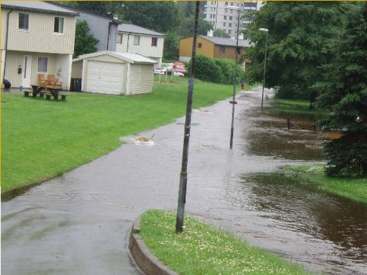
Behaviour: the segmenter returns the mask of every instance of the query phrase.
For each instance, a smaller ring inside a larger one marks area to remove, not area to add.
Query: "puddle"
[[[348,270],[352,273],[364,274],[367,270],[367,209],[366,205],[359,203],[317,190],[312,186],[296,184],[295,180],[276,173],[267,174],[243,175],[238,180],[240,191],[233,195],[233,203],[245,212],[256,213],[260,218],[259,222],[254,227],[262,232],[262,238],[256,240],[261,247],[267,247],[268,243],[275,243],[276,249],[282,252],[289,258],[306,263],[310,263],[322,267],[323,272],[349,274]],[[251,194],[244,196],[241,200],[241,194]],[[242,205],[243,200],[248,202]]]
[[[250,127],[242,133],[243,138],[247,140],[246,152],[249,154],[261,156],[272,156],[276,158],[282,158],[292,160],[298,159],[307,160],[322,160],[323,158],[321,151],[322,147],[321,133],[313,130],[313,122],[301,121],[297,121],[297,128],[295,127],[288,129],[286,120],[274,117],[265,116],[255,117],[251,114],[247,113],[251,117]]]
[[[238,234],[252,243],[281,255],[291,260],[304,264],[307,269],[318,272],[333,274],[367,274],[367,206],[344,198],[321,191],[310,185],[295,184],[295,179],[288,178],[278,173],[239,173],[230,185],[226,193],[226,200],[238,214],[230,221]],[[241,133],[244,155],[263,156],[290,164],[296,162],[313,162],[323,160],[322,151],[322,139],[320,133],[314,130],[314,122],[298,120],[289,130],[286,119],[264,115],[253,109],[249,109],[241,115],[244,126]],[[269,161],[258,163],[260,172],[262,167]]]

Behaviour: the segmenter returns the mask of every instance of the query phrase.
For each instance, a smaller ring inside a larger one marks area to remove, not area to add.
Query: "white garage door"
[[[87,80],[87,84],[86,91],[91,92],[101,93],[116,94],[124,93],[124,78],[126,65],[119,63],[114,63],[95,61],[88,61],[87,70],[87,74],[86,78]]]

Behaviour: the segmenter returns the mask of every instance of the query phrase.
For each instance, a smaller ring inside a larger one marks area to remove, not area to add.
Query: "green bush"
[[[244,79],[244,72],[241,67],[241,66],[234,64],[236,63],[232,60],[224,59],[215,59],[214,61],[221,69],[224,76],[224,83],[228,84],[233,82],[233,78],[234,74],[237,79],[237,81]]]
[[[233,76],[235,72],[237,79],[237,81],[244,79],[244,72],[240,65],[236,65],[234,61],[226,59],[212,59],[201,55],[196,56],[196,62],[195,77],[199,79],[212,82],[219,83],[229,84],[233,82]],[[189,70],[191,65],[191,61],[189,64]]]
[[[345,134],[342,138],[335,140],[327,142],[324,147],[325,152],[328,158],[326,169],[327,176],[354,177],[367,177],[367,137],[365,133],[359,132],[361,133],[351,133]]]

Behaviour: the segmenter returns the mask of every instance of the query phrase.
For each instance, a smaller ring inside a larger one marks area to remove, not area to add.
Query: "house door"
[[[22,87],[26,87],[27,88],[31,86],[31,73],[32,57],[28,55],[25,55],[23,59],[23,63],[22,78]]]

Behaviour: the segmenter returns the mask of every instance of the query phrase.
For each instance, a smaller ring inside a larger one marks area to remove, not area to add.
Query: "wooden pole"
[[[176,233],[179,233],[183,231],[184,219],[184,215],[186,199],[187,183],[187,171],[189,151],[189,146],[191,123],[192,105],[192,101],[194,85],[194,77],[196,58],[196,45],[198,29],[198,22],[200,3],[199,1],[196,1],[193,42],[192,47],[191,68],[190,66],[187,100],[186,109],[186,113],[184,131],[183,151],[182,156],[182,162],[181,169],[179,186],[178,203],[176,221]]]

